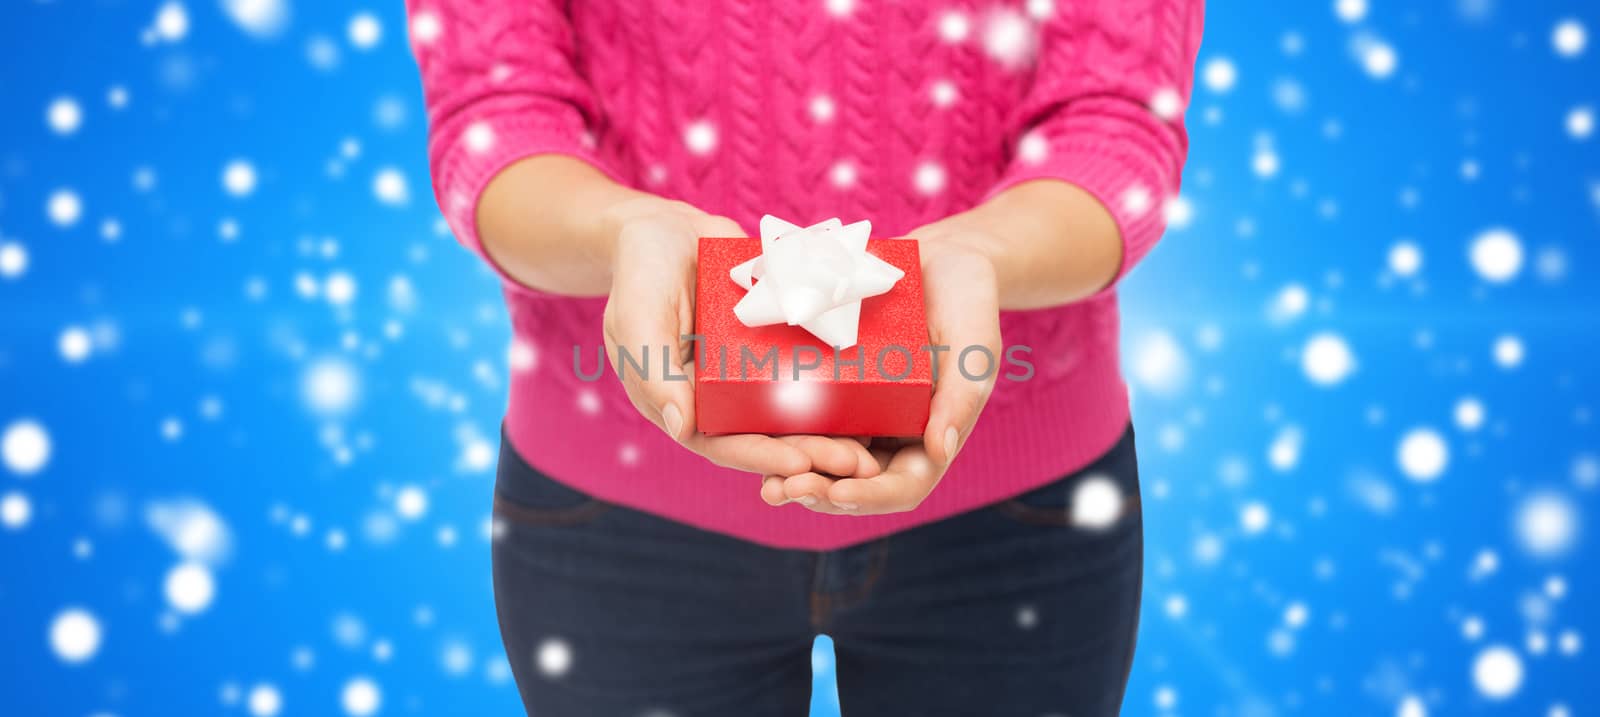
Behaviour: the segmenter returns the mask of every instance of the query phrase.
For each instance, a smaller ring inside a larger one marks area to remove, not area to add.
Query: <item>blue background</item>
[[[0,527],[0,715],[246,714],[277,696],[283,714],[343,714],[341,690],[360,677],[381,690],[383,714],[514,714],[520,709],[497,636],[488,575],[489,451],[503,403],[509,335],[494,280],[442,227],[427,184],[424,115],[399,3],[296,2],[283,26],[253,33],[214,2],[191,0],[181,38],[153,31],[158,2],[11,0],[0,15],[0,244],[26,251],[26,268],[0,278],[0,430],[37,425],[53,447],[42,468],[0,463],[0,491],[11,515]],[[1190,211],[1124,286],[1126,357],[1141,437],[1148,550],[1143,632],[1125,712],[1162,715],[1421,714],[1595,715],[1596,577],[1591,516],[1600,466],[1594,417],[1599,327],[1600,140],[1569,128],[1569,112],[1600,102],[1596,47],[1565,57],[1551,39],[1564,18],[1600,33],[1600,10],[1584,2],[1374,1],[1362,17],[1343,18],[1333,2],[1214,1],[1199,62],[1231,61],[1238,82],[1198,85],[1188,118],[1193,143],[1182,195]],[[1497,226],[1512,232],[1525,259],[1509,281],[1488,281],[1469,260],[1474,238]],[[92,614],[102,638],[89,660],[69,664],[52,648],[51,624],[69,608]],[[1333,386],[1314,382],[1302,367],[1308,341],[1326,333],[1350,349],[1355,370]],[[167,573],[184,561],[206,566],[216,596],[194,615],[169,604]],[[1449,462],[1433,481],[1407,475],[1400,446],[1419,428],[1442,440]],[[1482,655],[1505,648],[1522,668],[1516,689],[1501,697],[1474,676]],[[216,518],[227,540],[171,541],[160,529],[173,514]],[[826,639],[817,647],[816,715],[837,714]],[[224,167],[247,160],[258,180],[245,197],[224,191]],[[52,101],[74,99],[82,125],[63,135],[46,120]],[[363,50],[346,29],[360,12],[376,17],[382,37]],[[64,189],[82,202],[76,222],[54,222],[46,206]],[[386,170],[404,178],[406,201],[380,201],[373,183]],[[1371,73],[1363,62],[1375,42],[1398,54],[1393,74]],[[355,391],[348,407],[306,386],[317,375]],[[1390,265],[1391,248],[1406,241],[1421,250],[1420,270]],[[1507,335],[1522,342],[1521,362],[1497,363],[1493,346]],[[1457,420],[1457,402],[1473,396],[1485,407],[1482,425]],[[328,299],[333,275],[354,282],[350,301]],[[426,496],[420,516],[400,515],[401,495]],[[1264,146],[1279,160],[1276,173],[1256,172]]]

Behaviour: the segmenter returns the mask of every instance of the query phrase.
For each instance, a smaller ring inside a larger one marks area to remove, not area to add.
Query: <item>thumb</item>
[[[949,465],[975,424],[994,386],[1001,352],[1001,339],[998,322],[998,303],[991,269],[977,261],[941,262],[924,264],[930,336],[936,344],[948,347],[939,354],[938,376],[923,441],[929,456],[943,465]]]
[[[684,305],[693,291],[692,283],[687,293],[678,282],[693,281],[692,259],[679,253],[650,253],[648,244],[635,244],[641,251],[624,253],[618,258],[604,322],[608,356],[634,407],[680,443],[694,432],[693,359],[681,336],[692,323],[692,307]]]

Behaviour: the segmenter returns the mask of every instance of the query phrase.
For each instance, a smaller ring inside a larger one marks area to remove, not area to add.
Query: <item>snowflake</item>
[[[1397,462],[1401,471],[1407,478],[1420,483],[1430,483],[1440,478],[1449,464],[1449,448],[1442,435],[1430,428],[1423,427],[1410,430],[1402,438],[1397,449]]]
[[[369,50],[377,46],[382,37],[382,26],[376,16],[369,12],[360,12],[352,16],[347,25],[347,37],[351,45],[361,50]]]
[[[26,477],[33,475],[44,469],[49,462],[53,451],[53,445],[49,434],[42,424],[30,419],[19,419],[7,425],[0,439],[0,455],[6,468],[15,475]]]
[[[1566,132],[1572,139],[1581,141],[1586,140],[1593,134],[1595,123],[1595,118],[1593,109],[1587,105],[1575,107],[1568,112],[1565,121]]]
[[[176,566],[168,572],[164,584],[164,592],[170,606],[179,613],[191,615],[200,613],[208,608],[215,596],[215,582],[211,572],[205,565],[195,562],[186,562]]]
[[[185,7],[182,3],[174,1],[165,2],[158,10],[154,22],[154,38],[161,41],[173,43],[181,41],[187,35],[190,25],[189,15]]]
[[[1492,357],[1497,365],[1505,369],[1512,369],[1520,366],[1524,359],[1526,352],[1524,344],[1518,336],[1506,334],[1496,338],[1492,346]]]
[[[688,125],[684,130],[683,141],[690,152],[700,156],[708,155],[715,150],[718,142],[717,129],[707,120],[699,120]]]
[[[857,181],[857,171],[854,164],[847,160],[841,160],[833,165],[829,171],[829,180],[836,188],[845,189],[852,187]]]
[[[51,102],[47,109],[46,116],[47,123],[51,130],[59,135],[66,136],[76,133],[82,124],[83,118],[82,108],[73,97],[59,97]]]
[[[971,22],[965,14],[958,11],[948,11],[940,17],[938,23],[938,34],[945,41],[953,44],[965,41],[971,32]]]
[[[818,123],[828,123],[834,119],[837,108],[832,98],[826,95],[817,95],[810,100],[809,109],[810,116]]]
[[[1219,94],[1225,94],[1232,90],[1237,80],[1237,69],[1232,60],[1226,57],[1216,57],[1207,61],[1204,65],[1201,72],[1203,82],[1208,89]]]
[[[1501,700],[1508,699],[1520,689],[1525,674],[1521,658],[1509,648],[1503,645],[1493,645],[1479,652],[1472,665],[1472,678],[1475,686],[1480,694],[1492,700]]]
[[[945,169],[939,164],[928,160],[916,166],[913,177],[913,185],[919,193],[926,195],[934,195],[940,193],[944,188],[947,180]]]
[[[257,185],[257,173],[253,164],[247,160],[241,159],[236,159],[231,161],[224,167],[222,177],[222,185],[226,193],[235,197],[246,197],[253,193]]]
[[[1332,332],[1323,332],[1315,335],[1307,341],[1301,353],[1301,363],[1303,371],[1313,384],[1326,387],[1340,384],[1356,370],[1355,356],[1342,336]]]
[[[1572,18],[1562,20],[1556,24],[1551,33],[1551,44],[1557,54],[1561,57],[1568,59],[1572,59],[1581,55],[1586,47],[1587,39],[1587,33],[1581,22]]]
[[[235,25],[247,33],[259,37],[268,38],[278,35],[287,26],[290,14],[287,0],[223,0],[222,5],[225,12]]]
[[[464,141],[469,151],[479,154],[487,153],[495,144],[495,134],[493,128],[486,122],[480,121],[470,124],[464,134]]]
[[[1403,240],[1391,246],[1388,256],[1389,269],[1397,276],[1404,277],[1410,277],[1416,275],[1422,267],[1423,257],[1421,247],[1413,241]]]
[[[1074,525],[1085,530],[1096,531],[1106,530],[1116,524],[1122,516],[1124,499],[1121,489],[1109,477],[1101,475],[1091,475],[1081,480],[1074,489],[1071,504],[1071,520]]]
[[[49,641],[53,651],[60,660],[69,664],[83,663],[93,658],[99,650],[101,644],[102,632],[100,621],[91,613],[84,609],[73,607],[60,611],[54,618],[49,629]]]
[[[1367,0],[1336,0],[1334,7],[1336,16],[1345,23],[1357,23],[1364,19],[1368,11]]]
[[[985,54],[1002,66],[1008,68],[1019,68],[1031,61],[1037,51],[1038,39],[1035,25],[1027,17],[1008,9],[997,9],[986,18],[982,39],[982,43]]]
[[[381,203],[391,206],[402,206],[408,203],[410,199],[409,185],[404,174],[397,167],[384,167],[375,174],[372,183],[372,192],[376,199]]]
[[[59,227],[66,228],[73,226],[79,221],[83,213],[83,202],[77,193],[69,189],[58,189],[49,196],[46,207],[46,213],[51,222]]]
[[[418,45],[427,45],[436,41],[442,32],[442,25],[437,15],[433,12],[424,10],[413,13],[411,17],[410,30],[413,42]]]
[[[537,649],[535,659],[537,668],[545,677],[553,679],[564,677],[571,669],[574,658],[572,649],[569,643],[560,638],[553,637],[542,640]]]

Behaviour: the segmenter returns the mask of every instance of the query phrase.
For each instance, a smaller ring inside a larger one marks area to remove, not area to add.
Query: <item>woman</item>
[[[1022,7],[964,2],[593,0],[410,0],[411,36],[429,104],[435,191],[455,234],[501,276],[514,329],[512,386],[496,494],[495,584],[503,637],[527,711],[537,715],[797,715],[807,709],[813,636],[833,636],[842,709],[849,715],[1106,715],[1118,712],[1134,647],[1142,565],[1142,531],[1126,388],[1119,375],[1116,281],[1150,250],[1163,229],[1162,204],[1176,193],[1187,141],[1181,124],[1202,26],[1201,0],[1032,0]],[[678,345],[689,363],[696,237],[744,235],[765,212],[807,225],[832,216],[873,220],[877,235],[920,239],[930,336],[936,345],[1028,346],[1035,373],[1027,382],[966,381],[945,351],[922,440],[867,443],[821,436],[707,436],[698,432],[690,382],[579,379],[574,347],[593,362],[595,347]]]

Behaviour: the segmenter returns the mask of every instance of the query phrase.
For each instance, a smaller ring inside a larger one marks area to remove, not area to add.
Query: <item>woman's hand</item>
[[[734,221],[705,213],[685,203],[646,197],[617,204],[605,216],[614,240],[609,295],[604,314],[604,333],[609,360],[637,411],[683,445],[719,465],[760,474],[796,475],[815,471],[836,475],[877,475],[878,465],[860,441],[814,436],[771,437],[753,434],[708,437],[695,429],[693,378],[695,368],[692,343],[683,338],[694,331],[694,302],[698,236],[746,236]],[[618,347],[628,351],[635,365],[623,364]],[[638,363],[646,365],[648,376],[639,375]]]
[[[882,474],[835,478],[814,470],[803,473],[769,475],[762,484],[761,497],[772,506],[796,501],[817,512],[859,515],[892,513],[913,510],[933,491],[974,426],[992,390],[1003,358],[1000,339],[998,292],[995,269],[983,248],[997,246],[987,237],[972,229],[931,225],[911,234],[919,238],[926,309],[931,345],[949,347],[937,354],[936,383],[927,427],[921,439],[886,441],[878,438],[870,443],[871,453],[883,470]],[[968,346],[982,346],[989,354],[974,349],[967,352],[966,372],[957,364]]]

